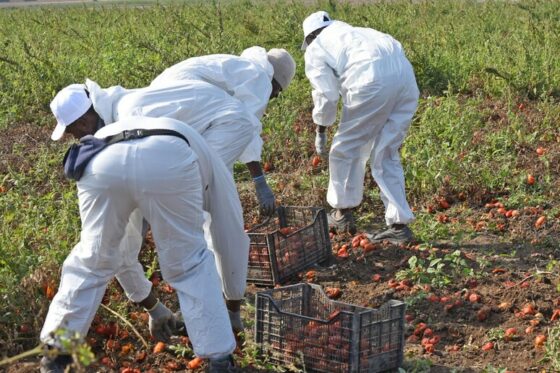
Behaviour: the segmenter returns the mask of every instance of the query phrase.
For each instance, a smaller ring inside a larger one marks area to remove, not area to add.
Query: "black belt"
[[[73,144],[68,150],[65,155],[63,162],[64,171],[67,178],[78,181],[81,177],[87,165],[92,158],[109,145],[124,141],[138,139],[150,136],[157,135],[173,136],[181,138],[190,146],[188,139],[180,133],[176,131],[167,129],[133,129],[123,131],[114,135],[103,138],[96,138],[92,135],[84,136],[78,144]]]
[[[178,137],[182,139],[190,145],[188,139],[180,133],[176,131],[167,129],[134,129],[132,130],[125,130],[117,134],[103,138],[105,139],[107,146],[118,142],[137,139],[143,138],[148,136],[159,135],[165,135]]]

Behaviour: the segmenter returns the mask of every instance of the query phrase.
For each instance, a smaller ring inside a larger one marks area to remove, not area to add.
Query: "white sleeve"
[[[261,137],[260,138],[260,133],[255,133],[254,137],[249,144],[245,149],[239,158],[239,161],[245,164],[253,161],[260,162],[261,160],[263,141]]]
[[[87,78],[85,84],[90,96],[94,108],[106,125],[110,124],[118,120],[117,116],[115,116],[113,108],[120,100],[124,96],[137,90],[134,89],[127,89],[120,86],[113,86],[103,90],[97,83]]]
[[[311,49],[311,45],[305,53],[305,71],[306,75],[309,80],[312,87],[312,96],[314,104],[313,115],[313,120],[315,124],[323,126],[331,126],[336,121],[337,106],[339,98],[339,83],[334,71],[326,62],[320,47]]]

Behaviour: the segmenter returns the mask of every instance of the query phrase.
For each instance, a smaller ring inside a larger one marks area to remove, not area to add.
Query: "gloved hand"
[[[150,310],[146,310],[149,314],[149,328],[150,332],[155,339],[162,341],[167,341],[174,333],[176,329],[176,318],[174,314],[164,305],[158,300],[157,304]]]
[[[275,199],[272,191],[268,185],[265,177],[266,176],[262,175],[254,178],[253,179],[255,186],[257,197],[261,210],[264,214],[268,216],[273,214],[275,210]]]
[[[315,144],[316,153],[321,156],[325,156],[327,153],[327,145],[326,147],[327,140],[327,136],[326,132],[321,132],[317,131],[316,133]]]
[[[244,325],[240,315],[240,311],[235,312],[233,311],[228,310],[228,312],[233,331],[236,335],[240,332],[244,332]]]

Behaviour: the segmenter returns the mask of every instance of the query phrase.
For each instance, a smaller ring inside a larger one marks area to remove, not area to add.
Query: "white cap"
[[[279,83],[284,91],[290,83],[293,78],[295,74],[296,64],[292,56],[284,49],[272,48],[267,53],[267,57],[269,62],[272,66],[274,71],[273,78]]]
[[[52,101],[50,105],[51,110],[57,120],[57,124],[50,138],[55,141],[59,140],[63,135],[67,126],[71,124],[87,112],[93,103],[87,95],[83,84],[72,84],[59,91]]]
[[[318,11],[313,13],[306,18],[303,22],[304,41],[301,47],[302,51],[306,49],[308,45],[305,40],[307,36],[316,30],[329,25],[333,22],[332,21],[328,13],[324,11]]]

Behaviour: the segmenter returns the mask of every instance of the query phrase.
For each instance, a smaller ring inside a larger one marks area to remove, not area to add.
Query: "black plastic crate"
[[[271,287],[282,283],[287,279],[317,263],[323,262],[332,256],[327,217],[324,208],[311,207],[279,206],[276,210],[275,214],[264,222],[249,230],[250,245],[248,271],[248,282],[253,284]]]
[[[255,338],[261,354],[266,354],[272,362],[281,365],[298,367],[307,372],[380,372],[397,369],[403,362],[405,303],[393,299],[376,309],[357,306],[329,299],[318,285],[308,284],[298,284],[256,293],[256,315]]]

